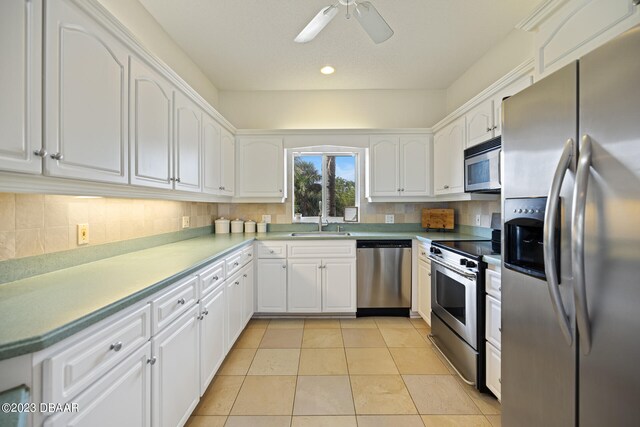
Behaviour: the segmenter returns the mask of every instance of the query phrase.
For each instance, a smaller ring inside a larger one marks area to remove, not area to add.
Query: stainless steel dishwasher
[[[409,316],[411,304],[411,240],[363,240],[357,242],[357,316],[385,315],[390,316]]]

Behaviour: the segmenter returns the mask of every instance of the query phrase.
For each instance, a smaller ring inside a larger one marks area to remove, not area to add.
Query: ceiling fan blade
[[[387,23],[382,17],[370,1],[364,1],[358,3],[355,9],[355,17],[363,28],[377,45],[378,44],[385,41],[391,37],[394,33],[393,31]]]
[[[338,7],[334,5],[322,9],[307,25],[297,36],[294,41],[298,43],[306,43],[314,39],[317,35],[338,13]]]

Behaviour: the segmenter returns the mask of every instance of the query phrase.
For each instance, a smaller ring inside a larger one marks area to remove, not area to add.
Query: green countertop
[[[201,268],[205,265],[255,240],[300,240],[300,237],[291,237],[289,231],[251,234],[208,235],[100,260],[0,285],[0,360],[41,350],[143,299]],[[431,233],[409,232],[351,232],[351,236],[337,238],[350,240],[365,239],[418,239],[426,241],[437,240],[475,240],[483,238],[467,234],[435,232]],[[312,237],[313,241],[327,237]]]

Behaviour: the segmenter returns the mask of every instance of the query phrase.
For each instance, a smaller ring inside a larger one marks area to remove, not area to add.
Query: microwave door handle
[[[544,221],[543,234],[543,254],[545,271],[548,288],[553,308],[557,318],[558,323],[568,345],[571,346],[573,338],[568,316],[560,295],[557,270],[555,245],[556,229],[556,221],[559,205],[561,188],[566,173],[570,166],[573,155],[573,139],[568,139],[565,143],[560,159],[556,168],[548,195]]]
[[[576,321],[580,336],[580,345],[584,354],[589,355],[591,348],[591,327],[589,319],[586,290],[584,263],[584,247],[585,213],[589,176],[592,155],[591,140],[588,135],[584,135],[580,147],[573,197],[571,254],[572,252],[572,268],[575,281],[574,288],[574,299],[576,310]]]

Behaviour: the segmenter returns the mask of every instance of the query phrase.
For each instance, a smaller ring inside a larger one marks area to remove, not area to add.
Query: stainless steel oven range
[[[434,345],[450,363],[464,381],[482,391],[486,391],[485,380],[485,366],[484,337],[485,329],[484,272],[486,265],[482,260],[482,256],[493,253],[491,241],[432,241],[430,258],[432,262],[431,286],[432,312],[432,331],[429,337]]]

